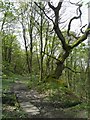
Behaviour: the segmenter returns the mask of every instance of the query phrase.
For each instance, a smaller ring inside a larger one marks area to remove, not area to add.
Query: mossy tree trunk
[[[63,71],[65,67],[64,68],[64,63],[66,59],[69,55],[71,52],[70,50],[69,50],[65,52],[60,54],[58,58],[58,61],[56,62],[57,66],[55,70],[54,75],[53,77],[57,79],[61,76]]]

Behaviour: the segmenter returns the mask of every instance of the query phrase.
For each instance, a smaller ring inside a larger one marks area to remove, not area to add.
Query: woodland
[[[2,47],[2,108],[2,119],[11,118],[90,118],[90,91],[89,93],[90,85],[90,49],[88,37],[90,32],[90,23],[83,24],[84,19],[83,21],[82,17],[84,13],[83,10],[83,4],[82,0],[76,2],[72,2],[69,0],[65,1],[63,0],[56,3],[52,2],[44,2],[46,1],[36,2],[32,1],[28,2],[11,2],[8,0],[2,0],[0,3],[0,36],[2,43],[0,47]],[[86,5],[86,6],[88,10],[88,5]]]

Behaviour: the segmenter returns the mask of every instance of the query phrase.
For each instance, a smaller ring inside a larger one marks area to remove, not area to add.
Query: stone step
[[[20,105],[23,110],[30,116],[31,114],[31,116],[40,114],[40,110],[35,106],[29,102],[21,102]]]

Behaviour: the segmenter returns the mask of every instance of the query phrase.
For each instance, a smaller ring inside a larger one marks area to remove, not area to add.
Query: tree
[[[16,36],[12,34],[7,34],[3,33],[1,34],[0,34],[2,38],[2,58],[3,62],[2,60],[3,66],[2,67],[3,69],[2,70],[4,74],[8,74],[12,72],[13,73],[22,74],[23,72],[23,70],[25,66],[23,66],[25,63],[24,57],[25,57],[22,51],[21,50],[19,42],[17,40]],[[22,60],[23,58],[23,62]]]
[[[60,1],[56,7],[55,7],[49,2],[48,1],[48,5],[53,11],[55,16],[55,20],[53,21],[54,20],[49,17],[48,16],[45,12],[44,9],[43,9],[39,6],[49,20],[51,20],[53,24],[53,28],[57,36],[61,42],[62,46],[63,52],[59,54],[58,61],[56,62],[57,66],[55,70],[55,74],[54,72],[53,77],[54,78],[58,79],[62,74],[62,72],[64,69],[65,68],[64,63],[66,59],[67,58],[68,58],[70,54],[73,49],[74,48],[78,46],[80,44],[85,40],[86,40],[90,30],[90,22],[87,28],[83,34],[84,35],[78,36],[78,37],[73,34],[70,33],[71,25],[71,24],[74,19],[78,19],[80,18],[82,14],[81,10],[82,4],[80,4],[76,3],[78,4],[70,3],[75,5],[79,7],[78,8],[79,15],[72,18],[69,23],[68,26],[67,35],[70,37],[68,38],[73,37],[73,39],[77,39],[73,42],[72,43],[72,44],[67,43],[67,39],[63,36],[61,29],[60,31],[59,22],[59,13],[62,7],[63,0],[61,3]]]

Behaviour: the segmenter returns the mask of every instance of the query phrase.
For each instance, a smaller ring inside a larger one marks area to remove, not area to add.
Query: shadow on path
[[[35,90],[34,89],[32,90],[29,89],[25,84],[20,82],[15,82],[17,83],[14,83],[11,89],[12,93],[13,91],[17,97],[19,103],[21,108],[28,114],[28,118],[85,118],[86,114],[86,111],[83,111],[83,114],[82,111],[78,113],[77,111],[72,111],[68,109],[63,109],[63,108],[62,104],[58,103],[50,102],[44,99],[46,96],[42,94],[40,94]]]

